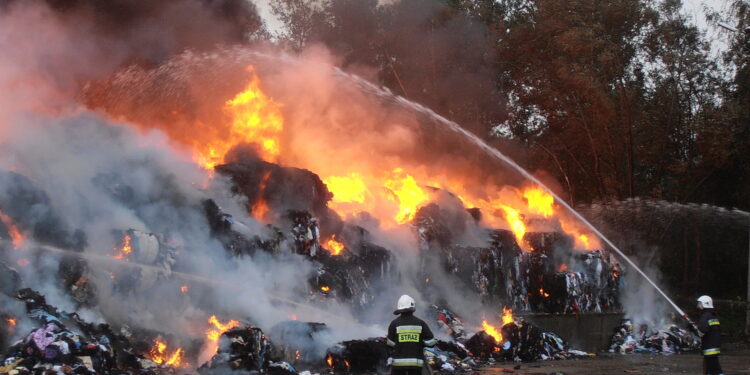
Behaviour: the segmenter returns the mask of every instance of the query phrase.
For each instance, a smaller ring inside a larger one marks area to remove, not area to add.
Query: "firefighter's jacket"
[[[421,368],[424,362],[423,351],[424,347],[433,347],[437,342],[427,324],[423,321],[415,316],[410,312],[403,313],[391,322],[388,330],[387,341],[387,345],[394,348],[392,367],[397,368]]]
[[[720,332],[720,323],[714,310],[715,309],[703,309],[697,325],[702,342],[701,348],[704,356],[720,355],[720,347],[721,343]]]

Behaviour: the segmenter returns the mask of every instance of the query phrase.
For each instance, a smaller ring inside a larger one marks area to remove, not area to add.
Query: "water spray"
[[[393,93],[389,89],[376,85],[360,76],[348,73],[337,67],[333,67],[323,64],[309,61],[305,61],[306,64],[318,65],[323,69],[331,69],[335,75],[352,81],[363,90],[381,98],[387,98],[394,101],[400,105],[427,116],[445,126],[451,131],[462,136],[497,159],[505,163],[520,174],[546,191],[562,206],[590,229],[634,269],[690,324],[694,324],[683,310],[647,275],[627,256],[592,224],[550,188],[510,158],[495,148],[490,146],[474,134],[466,130],[456,123],[440,115],[431,109]],[[286,55],[277,56],[255,51],[244,51],[240,55],[246,58],[251,56],[293,64],[298,62]]]

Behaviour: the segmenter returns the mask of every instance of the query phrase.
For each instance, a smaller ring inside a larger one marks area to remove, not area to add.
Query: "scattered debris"
[[[628,353],[667,354],[672,354],[696,350],[700,348],[700,339],[694,334],[675,325],[671,325],[665,329],[658,330],[654,330],[646,325],[642,325],[636,330],[631,320],[625,319],[621,326],[616,329],[612,337],[609,352]]]

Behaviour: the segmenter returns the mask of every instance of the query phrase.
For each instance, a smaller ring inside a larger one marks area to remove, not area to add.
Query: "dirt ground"
[[[661,374],[677,374],[702,375],[702,355],[695,353],[672,355],[654,355],[632,354],[626,355],[602,353],[595,357],[575,360],[549,361],[544,361],[520,364],[520,369],[514,369],[517,365],[510,363],[502,363],[482,370],[480,374],[513,374],[517,375],[538,374],[590,375],[601,374],[626,374],[630,373],[644,375]],[[750,374],[750,347],[746,346],[741,347],[729,348],[723,348],[720,360],[725,375],[744,374]]]

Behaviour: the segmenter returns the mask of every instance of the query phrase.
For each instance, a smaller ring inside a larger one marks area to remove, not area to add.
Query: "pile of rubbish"
[[[379,245],[365,227],[344,222],[326,206],[332,196],[318,176],[306,170],[284,167],[253,158],[239,157],[215,170],[235,183],[235,192],[246,196],[249,210],[264,208],[274,218],[257,233],[229,214],[210,198],[192,203],[205,218],[211,239],[221,244],[229,257],[295,258],[309,263],[315,271],[301,278],[300,302],[312,305],[340,304],[349,307],[353,313],[369,310],[388,285],[398,285],[399,265],[392,251]],[[411,223],[418,244],[423,296],[439,302],[441,296],[430,281],[450,274],[489,306],[510,306],[514,311],[560,313],[620,310],[619,294],[621,270],[606,251],[575,252],[570,238],[558,232],[541,233],[527,232],[524,240],[534,251],[522,250],[512,231],[481,229],[490,241],[479,247],[459,246],[462,228],[451,214],[463,220],[481,220],[477,210],[446,210],[437,204],[428,204],[417,211]],[[0,373],[23,374],[49,371],[59,374],[153,373],[186,367],[185,358],[197,358],[204,340],[179,338],[185,349],[166,351],[163,333],[135,327],[88,323],[76,313],[63,312],[48,304],[44,296],[24,287],[19,274],[2,262],[11,251],[11,225],[0,221],[0,290],[25,304],[27,320],[37,322],[33,328],[27,324],[0,332],[0,344],[4,350]],[[97,311],[104,289],[126,301],[179,278],[182,285],[187,274],[180,261],[189,246],[172,232],[156,233],[126,228],[101,235],[112,237],[113,253],[103,256],[87,251],[86,236],[71,228],[50,208],[46,223],[57,230],[34,232],[23,217],[24,211],[5,210],[11,222],[20,227],[31,239],[26,251],[38,253],[34,246],[51,248],[61,256],[55,274],[61,290],[73,303],[73,311]],[[252,325],[248,319],[216,334],[218,349],[208,361],[189,365],[204,374],[232,371],[295,374],[300,369],[338,373],[387,372],[389,352],[382,337],[338,342],[330,340],[329,328],[321,323],[287,321],[270,328]],[[495,361],[527,361],[569,358],[588,354],[571,349],[560,337],[520,320],[505,323],[493,332],[468,324],[441,301],[426,309],[431,326],[446,339],[424,352],[428,363],[435,369],[448,373],[471,370]],[[36,194],[7,195],[7,202],[25,199],[28,206],[50,205],[48,197],[27,178],[9,171],[6,177]],[[126,197],[130,193],[118,182],[105,179],[97,183],[116,197]],[[211,287],[197,283],[171,291],[183,300]],[[0,307],[0,317],[6,318],[7,309]],[[44,233],[54,233],[55,238],[44,238]],[[104,283],[96,274],[109,276]],[[21,337],[21,328],[31,330]]]
[[[630,319],[626,319],[622,323],[615,331],[612,337],[609,352],[626,354],[627,353],[666,354],[672,354],[697,350],[700,348],[700,338],[691,332],[675,325],[670,325],[666,329],[654,330],[647,325],[643,324],[636,328]]]
[[[29,318],[39,326],[11,345],[0,361],[0,373],[17,374],[45,373],[64,374],[108,374],[112,373],[151,374],[180,368],[186,365],[184,357],[155,352],[153,343],[162,338],[158,333],[141,331],[135,334],[126,325],[116,331],[107,324],[94,324],[84,321],[78,314],[61,311],[47,303],[44,296],[33,290],[26,288],[18,291],[14,297],[24,304]],[[297,374],[299,366],[322,372],[347,373],[387,372],[390,352],[383,337],[344,341],[330,347],[324,352],[319,349],[329,331],[325,324],[293,321],[287,321],[271,328],[268,336],[261,328],[250,325],[239,325],[221,332],[216,353],[197,369],[202,375],[230,371],[267,372],[280,375]],[[467,338],[462,319],[446,308],[433,305],[431,310],[436,323],[443,331],[452,332],[450,341],[440,340],[435,348],[425,348],[425,359],[436,370],[449,373],[472,370],[495,361],[527,361],[571,358],[589,354],[571,349],[560,337],[519,320],[501,326],[503,340],[498,341],[483,330]],[[274,345],[269,337],[277,340]]]
[[[146,348],[150,345],[144,341],[137,340],[126,325],[116,332],[107,324],[95,324],[84,321],[78,314],[61,311],[47,303],[45,297],[33,290],[26,288],[18,291],[15,297],[26,305],[27,316],[38,324],[38,328],[32,330],[20,340],[11,344],[4,354],[0,363],[0,373],[13,375],[34,374],[112,374],[116,369],[130,373],[151,373],[160,368],[174,365],[174,363],[167,364],[156,358],[148,358],[146,354],[138,354],[138,348]]]
[[[451,335],[453,339],[448,342],[440,341],[433,351],[437,360],[438,368],[466,369],[477,364],[485,364],[492,361],[505,361],[526,362],[539,360],[560,359],[591,356],[589,353],[573,349],[561,338],[556,333],[544,331],[538,327],[520,318],[513,317],[509,309],[505,309],[506,313],[499,329],[488,324],[481,330],[467,338],[464,331],[462,319],[444,307],[433,306],[434,317],[443,331]]]
[[[456,220],[446,216],[455,215],[434,203],[418,209],[414,222],[423,255],[427,260],[424,264],[435,264],[461,280],[467,288],[474,290],[488,304],[505,304],[520,312],[552,313],[619,312],[623,310],[619,299],[623,269],[610,253],[604,250],[584,251],[574,251],[572,238],[559,232],[526,232],[523,239],[532,251],[523,251],[512,231],[495,229],[489,232],[490,241],[488,247],[476,247],[457,245],[453,238],[457,236],[449,223]],[[425,267],[423,271],[425,281],[431,278],[430,267]]]

